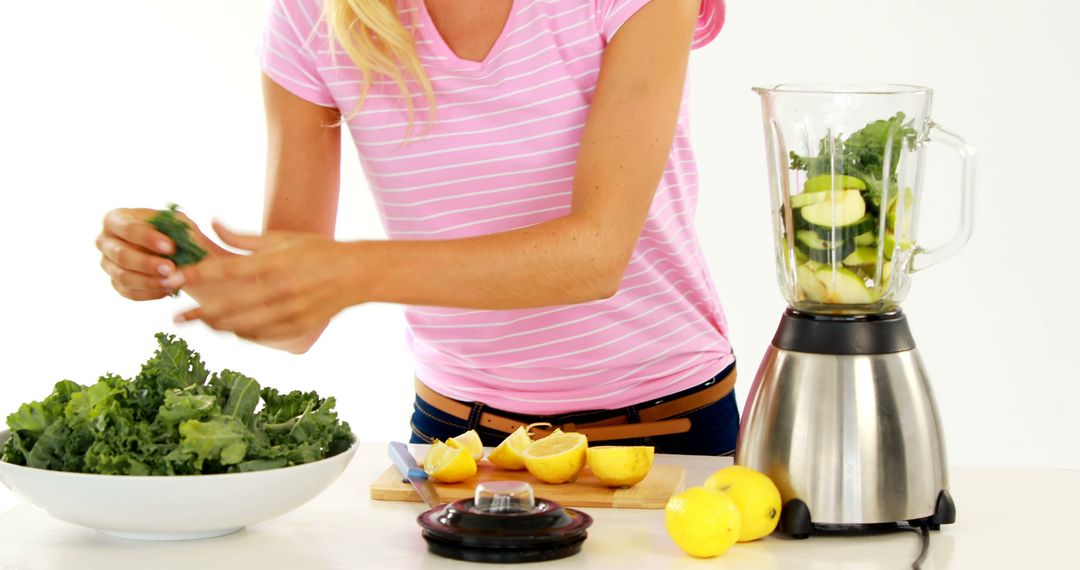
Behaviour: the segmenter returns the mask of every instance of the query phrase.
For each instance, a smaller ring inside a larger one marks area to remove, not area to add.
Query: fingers
[[[132,243],[106,234],[100,234],[96,242],[97,247],[104,257],[124,270],[141,274],[148,277],[156,276],[159,281],[163,278],[175,272],[175,266],[171,260],[134,246]]]
[[[280,297],[273,301],[274,289],[264,289],[250,296],[234,295],[228,300],[218,299],[213,303],[190,309],[176,316],[175,322],[179,323],[197,320],[216,330],[234,333],[244,339],[279,340],[294,337],[327,321],[336,311],[331,309],[334,300],[324,296],[316,298],[304,297]]]
[[[265,245],[268,240],[266,236],[254,234],[241,234],[233,231],[224,226],[220,221],[214,220],[212,226],[214,230],[224,243],[234,248],[252,251],[256,250]]]
[[[150,290],[132,289],[119,282],[115,277],[111,281],[114,289],[123,296],[132,300],[139,301],[156,300],[164,297],[168,294],[160,290]]]
[[[162,275],[147,275],[139,272],[126,269],[106,257],[102,257],[100,264],[103,270],[117,283],[129,290],[139,290],[159,293],[163,295],[172,293],[172,290],[164,286]]]
[[[259,303],[251,306],[246,309],[228,313],[217,319],[212,320],[202,319],[208,324],[218,330],[233,332],[242,337],[255,336],[261,331],[278,326],[284,323],[306,323],[309,305],[305,299],[290,299],[279,303]]]
[[[186,266],[168,276],[165,282],[166,286],[176,289],[186,286],[204,283],[238,279],[252,279],[263,270],[264,261],[250,256],[228,256],[208,258],[197,264]]]
[[[105,233],[138,246],[146,250],[168,255],[175,251],[175,244],[163,233],[159,232],[142,217],[135,215],[131,209],[114,209],[106,214],[104,221]]]
[[[220,321],[239,314],[245,314],[255,308],[269,303],[268,298],[272,292],[261,287],[252,279],[241,279],[213,285],[213,294],[199,298],[200,306],[176,315],[173,322],[180,323],[195,320],[201,320],[213,328],[218,328]]]

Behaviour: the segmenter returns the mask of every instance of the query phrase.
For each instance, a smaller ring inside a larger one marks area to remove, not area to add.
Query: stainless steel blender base
[[[785,505],[798,528],[800,517],[818,528],[923,520],[932,527],[952,522],[942,429],[924,367],[915,349],[882,354],[858,355],[814,354],[769,347],[754,381],[739,434],[735,462],[764,472],[777,484]],[[782,529],[786,533],[805,536],[810,528]],[[805,505],[806,514],[797,513]]]

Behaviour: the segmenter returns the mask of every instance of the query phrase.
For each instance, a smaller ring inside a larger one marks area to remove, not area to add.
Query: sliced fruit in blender
[[[910,232],[913,207],[913,195],[910,188],[905,188],[903,195],[903,210],[902,214],[903,230],[899,232],[902,235],[906,235]],[[894,195],[890,200],[889,205],[886,211],[886,222],[889,229],[896,232],[896,222],[898,201],[898,196]]]
[[[830,174],[824,174],[809,178],[804,185],[804,192],[814,192],[834,190],[845,190],[849,189],[862,190],[866,189],[866,183],[861,179],[853,176],[841,175],[834,176]]]
[[[854,238],[854,242],[856,246],[868,246],[873,245],[876,241],[875,231],[871,230],[864,233],[860,234]]]
[[[824,239],[832,241],[847,240],[853,241],[862,234],[873,231],[874,218],[868,214],[865,214],[854,223],[848,225],[834,226],[826,226],[809,223],[807,229],[812,229],[820,236]]]
[[[820,191],[816,191],[812,192],[805,192],[793,195],[790,198],[790,204],[792,209],[798,209],[806,206],[824,201],[827,197],[828,192]]]
[[[853,242],[846,240],[835,242],[828,241],[822,238],[813,230],[797,230],[796,235],[796,246],[806,254],[811,260],[824,263],[829,263],[833,260],[842,260],[854,251],[855,247]]]
[[[872,265],[876,264],[878,252],[877,248],[873,247],[856,247],[855,251],[843,259],[842,263],[846,266],[859,266]]]
[[[827,295],[824,302],[838,304],[869,304],[877,301],[877,295],[872,291],[868,289],[863,279],[851,270],[841,267],[822,267],[815,272],[815,276],[823,284],[827,291]]]
[[[815,273],[815,268],[809,264],[814,262],[808,262],[808,263],[797,267],[796,275],[799,288],[803,291],[808,299],[814,302],[824,302],[828,295],[828,291],[823,283],[819,281]]]
[[[886,260],[892,260],[898,245],[899,245],[899,249],[906,250],[912,248],[914,244],[909,241],[902,241],[898,244],[892,232],[886,231],[884,235],[882,246],[884,256]]]
[[[810,223],[820,226],[845,226],[856,223],[866,214],[866,204],[859,190],[846,190],[839,192],[830,192],[824,201],[803,207],[800,211],[803,218]]]

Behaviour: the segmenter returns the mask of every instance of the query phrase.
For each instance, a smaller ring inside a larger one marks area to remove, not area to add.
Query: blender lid
[[[426,511],[417,518],[430,551],[441,556],[469,561],[511,563],[547,560],[562,558],[579,552],[587,535],[586,530],[592,523],[592,518],[584,512],[562,507],[556,502],[533,497],[531,487],[527,483],[504,481],[479,484],[474,498],[461,500]]]

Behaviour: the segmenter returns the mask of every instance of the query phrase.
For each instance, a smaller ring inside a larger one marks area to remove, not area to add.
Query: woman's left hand
[[[175,288],[197,285],[208,285],[213,294],[202,295],[200,306],[177,315],[176,322],[200,320],[215,330],[230,332],[251,341],[272,341],[293,338],[323,327],[338,312],[358,302],[353,287],[355,279],[348,245],[316,234],[272,231],[262,235],[246,235],[235,233],[215,222],[214,229],[225,244],[251,253],[209,260],[183,268],[167,280]]]

